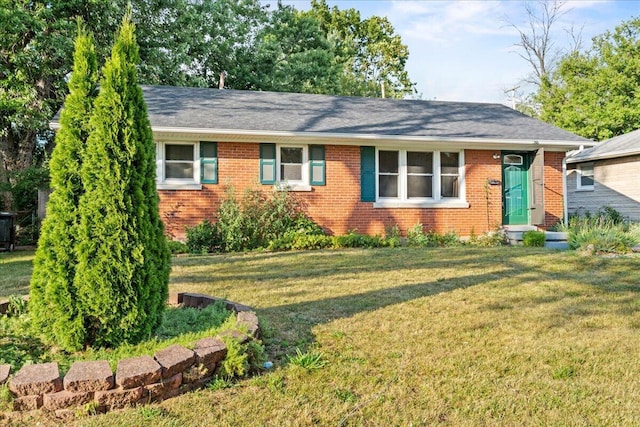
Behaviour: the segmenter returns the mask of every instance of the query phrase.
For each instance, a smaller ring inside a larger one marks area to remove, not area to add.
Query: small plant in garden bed
[[[544,247],[545,241],[546,240],[545,233],[541,231],[531,230],[523,232],[522,236],[523,240],[523,245],[529,247]]]
[[[409,246],[418,247],[449,247],[462,245],[458,236],[454,231],[450,231],[444,234],[440,234],[431,230],[425,232],[422,224],[418,223],[407,231],[407,242]]]

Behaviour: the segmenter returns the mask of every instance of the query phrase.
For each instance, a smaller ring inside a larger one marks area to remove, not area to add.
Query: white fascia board
[[[640,155],[640,150],[636,149],[631,150],[627,150],[600,154],[590,155],[582,157],[567,157],[566,162],[569,163],[580,163],[589,162],[597,160],[604,160],[622,157],[634,156],[635,155]]]
[[[457,148],[464,148],[468,146],[481,149],[510,150],[531,150],[543,147],[551,151],[565,151],[575,149],[581,146],[591,146],[597,143],[589,141],[538,140],[472,138],[462,138],[440,137],[355,134],[312,132],[258,131],[247,130],[164,127],[152,127],[154,134],[164,140],[176,139],[203,140],[210,138],[218,141],[241,142],[285,142],[290,141],[339,145],[368,145],[394,144],[406,146],[428,144],[450,149],[453,144]]]

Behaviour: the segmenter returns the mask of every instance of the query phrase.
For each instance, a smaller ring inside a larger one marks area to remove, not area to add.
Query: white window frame
[[[468,208],[470,204],[466,201],[465,178],[465,163],[463,150],[432,150],[419,148],[376,147],[375,164],[376,171],[375,175],[376,195],[376,201],[373,208]],[[407,159],[407,152],[424,152],[433,153],[432,197],[416,197],[408,198],[407,195],[408,190],[407,185],[408,178]],[[379,151],[399,151],[398,198],[384,197],[380,197],[379,192]],[[441,196],[441,152],[450,152],[458,154],[458,178],[459,180],[458,197],[452,198]]]
[[[595,170],[594,163],[588,163],[578,164],[576,169],[577,171],[577,190],[582,191],[593,191],[595,186]],[[593,184],[591,185],[582,185],[582,176],[591,177]],[[591,170],[590,174],[584,174],[585,167]]]
[[[199,142],[191,141],[156,141],[156,163],[157,185],[157,189],[173,189],[198,190],[202,188],[200,181],[200,151]],[[166,178],[166,145],[189,145],[193,146],[193,177],[189,178]]]
[[[276,144],[276,180],[278,188],[294,191],[311,191],[309,171],[310,167],[309,160],[309,145],[293,144]],[[291,180],[293,181],[283,180],[281,173],[281,148],[300,148],[302,151],[301,180]]]

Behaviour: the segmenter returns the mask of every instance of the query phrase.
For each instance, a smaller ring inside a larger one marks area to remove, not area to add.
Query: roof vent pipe
[[[219,89],[224,89],[224,86],[225,72],[221,72],[219,75]]]

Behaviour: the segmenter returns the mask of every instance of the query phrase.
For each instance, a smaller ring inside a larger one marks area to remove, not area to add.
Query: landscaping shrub
[[[506,232],[503,230],[495,230],[479,236],[472,234],[469,239],[466,243],[471,246],[484,247],[494,247],[503,246],[507,244],[508,240]]]
[[[78,242],[75,252],[78,256],[75,275],[73,304],[77,304],[77,312],[72,320],[81,326],[75,332],[74,339],[68,342],[67,349],[77,349],[83,345],[111,347],[124,342],[135,343],[148,336],[160,324],[168,293],[170,255],[159,214],[156,181],[155,146],[141,88],[137,84],[136,64],[140,61],[133,26],[128,12],[117,34],[110,58],[106,61],[90,124],[90,133],[85,147],[81,175],[85,192],[80,196]]]
[[[275,250],[282,250],[298,248],[305,245],[302,241],[304,236],[318,236],[323,234],[323,230],[304,213],[302,204],[293,193],[275,188],[270,192],[265,192],[253,189],[247,190],[240,202],[236,198],[233,188],[229,187],[218,211],[216,226],[219,234],[221,250],[231,252],[264,248],[269,248]],[[321,239],[317,238],[316,244],[322,246]]]
[[[264,348],[258,341],[250,340],[246,344],[241,344],[236,340],[230,337],[221,337],[227,347],[227,354],[224,360],[220,363],[215,374],[225,379],[244,377],[250,374],[261,370],[265,361],[267,360]]]
[[[169,250],[172,254],[181,254],[188,253],[188,248],[186,244],[179,241],[170,240],[167,242]]]
[[[349,231],[346,235],[334,236],[332,240],[334,248],[374,248],[386,246],[385,240],[379,236],[371,236],[362,234],[358,234],[353,231]]]
[[[522,235],[523,241],[523,245],[529,247],[544,247],[546,237],[544,232],[534,230],[524,231]]]
[[[624,217],[616,210],[605,205],[594,214],[576,215],[570,217],[565,229],[569,234],[568,243],[571,249],[587,251],[593,253],[627,253],[634,246],[640,242],[640,229],[637,225],[626,222]]]
[[[402,245],[400,229],[399,229],[399,225],[395,224],[392,226],[385,227],[385,234],[386,246],[393,247],[398,247]]]
[[[30,284],[30,309],[34,328],[50,341],[70,350],[79,349],[84,343],[84,323],[75,299],[76,290],[74,284],[77,265],[77,250],[79,214],[78,210],[79,200],[84,191],[81,173],[85,147],[90,130],[89,119],[93,110],[92,104],[97,92],[98,68],[93,39],[83,27],[79,26],[75,45],[73,70],[69,82],[69,91],[60,119],[61,128],[56,135],[56,142],[50,163],[51,183],[52,192],[47,205],[47,213],[42,226]]]
[[[415,247],[444,247],[457,246],[461,244],[459,237],[454,231],[450,231],[442,235],[434,231],[425,232],[422,224],[418,223],[407,231],[407,245]]]
[[[574,249],[583,250],[593,253],[627,253],[640,241],[640,237],[638,231],[629,232],[618,226],[610,226],[597,227],[591,226],[578,228],[570,232],[568,242],[570,248]]]
[[[281,237],[275,239],[269,242],[268,249],[276,251],[293,250],[307,250],[320,249],[332,247],[333,241],[331,237],[326,235],[321,232],[315,232],[304,229],[300,230],[292,230],[287,232]]]
[[[186,227],[186,247],[189,254],[206,254],[214,251],[214,249],[220,246],[220,240],[219,232],[216,226],[206,219],[202,222],[194,227]]]

